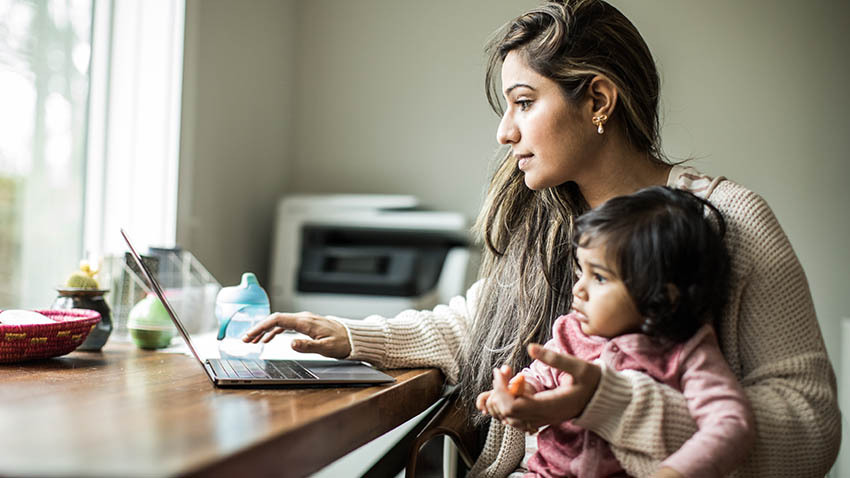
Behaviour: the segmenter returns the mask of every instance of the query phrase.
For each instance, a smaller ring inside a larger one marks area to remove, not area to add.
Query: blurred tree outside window
[[[0,0],[0,308],[27,307],[47,307],[59,283],[55,272],[75,267],[80,258],[83,219],[87,108],[93,10],[93,0]]]
[[[173,247],[176,233],[177,170],[179,142],[185,0],[0,0],[0,308],[48,308],[57,294],[55,290],[83,259],[123,253],[125,248],[117,228],[127,227],[140,247],[151,245]]]

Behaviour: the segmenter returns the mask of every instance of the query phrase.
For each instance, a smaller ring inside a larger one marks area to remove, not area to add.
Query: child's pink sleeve
[[[559,385],[560,381],[559,377],[565,373],[553,368],[538,360],[536,360],[520,372],[525,378],[526,382],[532,385],[536,392],[554,389]],[[557,345],[557,341],[553,339],[544,344],[546,348],[560,353],[565,353]]]
[[[689,409],[699,428],[697,432],[678,450],[662,463],[689,477],[703,477],[726,476],[746,459],[755,442],[755,423],[750,404],[742,388],[721,353],[712,328],[705,326],[682,349],[680,359],[680,384]]]

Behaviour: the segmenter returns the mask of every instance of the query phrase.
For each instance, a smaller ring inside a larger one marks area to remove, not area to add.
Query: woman
[[[547,341],[555,318],[569,311],[573,281],[572,221],[582,212],[613,197],[656,184],[686,189],[710,201],[723,213],[728,224],[727,242],[732,261],[730,301],[717,328],[721,348],[752,403],[757,429],[756,448],[735,476],[823,476],[834,462],[841,434],[835,380],[818,326],[804,272],[767,204],[759,196],[724,178],[709,178],[690,168],[667,164],[660,150],[658,116],[659,80],[652,56],[636,28],[617,10],[601,0],[550,2],[513,20],[492,46],[487,78],[489,102],[503,115],[496,138],[510,148],[493,177],[477,228],[487,246],[479,280],[468,293],[430,311],[406,311],[391,319],[374,316],[358,322],[309,314],[275,314],[249,333],[247,340],[268,340],[285,329],[294,329],[313,338],[292,343],[295,350],[368,361],[382,367],[436,366],[458,383],[470,410],[477,395],[493,386],[506,424],[475,418],[486,431],[486,442],[470,476],[507,476],[530,452],[523,431],[571,419],[620,449],[623,467],[632,475],[649,475],[697,429],[680,393],[641,374],[617,371],[546,350],[531,358],[526,352],[527,345]],[[574,375],[574,386],[514,400],[504,386],[512,371],[526,366],[535,358]],[[500,93],[508,103],[502,114],[496,99]],[[501,89],[498,93],[495,76],[501,64]],[[504,363],[511,367],[494,373]]]

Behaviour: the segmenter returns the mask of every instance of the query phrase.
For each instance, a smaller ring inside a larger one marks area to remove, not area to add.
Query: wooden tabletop
[[[436,369],[411,369],[387,371],[398,380],[392,384],[364,388],[290,389],[215,389],[194,358],[181,354],[143,351],[128,343],[108,343],[102,352],[74,352],[64,357],[18,364],[0,364],[0,476],[302,476],[312,473],[361,445],[398,426],[433,404],[440,394],[443,378]]]

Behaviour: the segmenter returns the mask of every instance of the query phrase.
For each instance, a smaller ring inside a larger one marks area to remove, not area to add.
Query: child
[[[578,278],[574,286],[571,313],[558,318],[553,327],[553,338],[545,347],[619,370],[628,369],[648,374],[658,381],[682,391],[699,429],[681,448],[665,459],[655,476],[724,476],[736,468],[747,456],[755,438],[754,419],[746,397],[718,347],[711,322],[718,317],[725,303],[729,258],[721,239],[725,232],[725,220],[711,204],[687,192],[664,187],[651,187],[627,196],[614,198],[577,219],[575,239]],[[529,476],[629,476],[616,459],[618,449],[610,446],[596,434],[566,421],[541,430],[538,435],[538,450],[528,461]],[[511,381],[509,389],[513,395],[529,395],[572,382],[568,374],[536,360]],[[477,405],[483,412],[499,417],[490,399],[492,390],[478,396]],[[704,214],[705,207],[713,214],[716,226]]]

